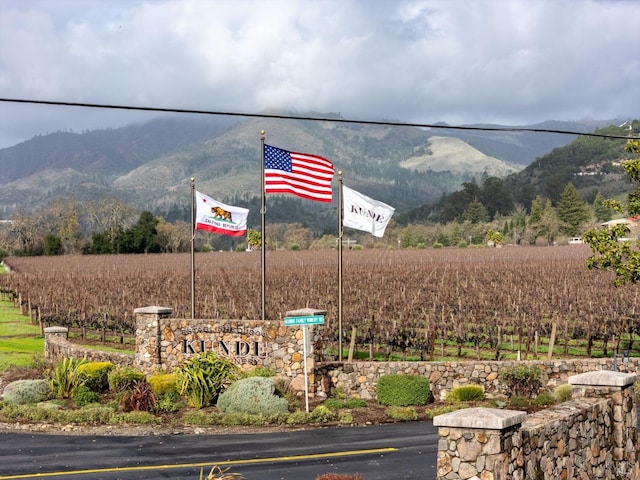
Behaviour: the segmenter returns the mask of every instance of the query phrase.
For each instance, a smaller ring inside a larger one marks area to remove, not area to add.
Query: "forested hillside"
[[[194,176],[200,189],[222,201],[239,201],[241,206],[254,205],[260,190],[260,130],[266,130],[266,143],[290,150],[317,154],[329,158],[344,175],[345,184],[392,205],[401,213],[423,204],[430,204],[461,187],[466,182],[480,181],[485,173],[502,177],[537,153],[571,141],[568,135],[542,135],[529,132],[492,132],[345,123],[339,115],[309,112],[309,116],[326,118],[326,121],[271,118],[230,119],[226,117],[172,116],[122,128],[81,132],[60,132],[36,137],[13,147],[0,150],[0,219],[9,219],[19,209],[34,210],[61,199],[74,199],[85,202],[112,197],[128,202],[140,210],[147,210],[170,219],[186,219],[189,206],[189,179]],[[307,222],[309,218],[331,216],[336,206],[325,206],[324,211],[315,212],[318,207],[295,201],[287,212],[291,221]],[[591,125],[566,122],[565,128],[579,131],[592,129]],[[447,141],[462,147],[455,149],[447,146]],[[452,151],[452,155],[440,155],[441,151]],[[473,147],[460,138],[473,141]]]
[[[557,148],[536,160],[519,173],[510,175],[503,179],[491,177],[486,177],[479,182],[466,182],[462,189],[444,197],[437,202],[423,205],[400,216],[399,221],[404,224],[419,222],[436,222],[445,223],[459,218],[475,200],[487,208],[488,218],[493,219],[496,214],[508,215],[520,207],[529,210],[536,196],[551,201],[554,206],[559,200],[568,183],[573,184],[581,198],[588,203],[593,203],[598,194],[607,197],[617,197],[629,189],[630,185],[620,165],[621,161],[630,158],[631,154],[625,151],[626,140],[584,136],[580,136],[568,145]],[[622,126],[612,126],[597,130],[596,133],[615,135],[640,135],[640,121],[636,120]]]

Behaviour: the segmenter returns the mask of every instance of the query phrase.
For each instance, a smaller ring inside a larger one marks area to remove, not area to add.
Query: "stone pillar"
[[[150,373],[155,370],[162,369],[161,348],[162,336],[160,321],[161,319],[170,317],[173,312],[172,308],[156,306],[150,306],[135,309],[134,312],[136,324],[136,350],[134,363],[134,367],[145,373]]]
[[[620,478],[639,478],[630,474],[638,462],[638,452],[637,411],[634,404],[635,396],[634,384],[636,380],[636,375],[621,372],[600,370],[584,373],[569,377],[569,382],[573,388],[573,397],[609,397],[612,401],[611,423],[612,443],[612,454],[614,465],[614,470]]]
[[[459,480],[468,479],[493,480],[524,480],[524,463],[519,452],[521,452],[519,429],[526,416],[525,412],[490,408],[469,408],[434,417],[433,424],[439,427],[439,437],[437,467],[437,480]]]
[[[56,337],[60,337],[64,339],[68,339],[68,327],[53,326],[51,327],[44,327],[44,356],[47,361],[55,360],[52,350],[49,344],[49,339],[54,336]]]

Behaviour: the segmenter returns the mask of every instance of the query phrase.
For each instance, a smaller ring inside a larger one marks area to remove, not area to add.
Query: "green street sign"
[[[287,326],[313,325],[324,324],[324,315],[312,315],[310,316],[302,316],[288,317],[284,317],[284,325]]]

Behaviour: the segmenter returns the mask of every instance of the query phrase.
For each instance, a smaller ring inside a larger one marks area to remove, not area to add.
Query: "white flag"
[[[232,236],[245,236],[247,229],[248,209],[227,205],[217,201],[197,191],[196,192],[196,212],[195,229]]]
[[[395,210],[394,208],[382,202],[373,199],[343,185],[343,226],[344,226],[368,232],[377,237],[383,237],[385,229]]]

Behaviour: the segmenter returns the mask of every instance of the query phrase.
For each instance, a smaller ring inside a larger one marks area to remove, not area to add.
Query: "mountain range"
[[[490,176],[503,177],[522,170],[537,158],[573,141],[577,135],[520,131],[485,131],[500,126],[479,126],[480,130],[459,130],[444,124],[431,128],[345,122],[340,116],[324,114],[325,121],[278,118],[250,118],[240,121],[231,117],[171,116],[120,128],[88,131],[80,133],[64,131],[38,136],[10,148],[0,149],[0,218],[8,218],[20,208],[35,209],[59,198],[75,198],[82,201],[114,196],[157,215],[188,208],[191,176],[195,178],[196,188],[219,200],[237,204],[255,203],[260,194],[261,130],[266,131],[264,142],[287,150],[317,154],[331,159],[338,170],[343,172],[344,183],[370,196],[395,206],[398,211],[409,210],[423,204],[433,202],[467,182]],[[586,122],[545,122],[530,127],[587,133],[616,121]],[[322,207],[305,205],[304,210]]]

